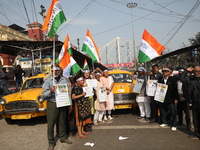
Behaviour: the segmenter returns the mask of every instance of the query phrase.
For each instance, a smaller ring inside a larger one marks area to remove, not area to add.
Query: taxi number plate
[[[26,114],[24,115],[12,115],[11,119],[14,119],[12,120],[17,119],[30,119],[31,118],[31,114]]]
[[[130,105],[115,105],[115,109],[119,109],[132,108],[132,107],[131,103]]]

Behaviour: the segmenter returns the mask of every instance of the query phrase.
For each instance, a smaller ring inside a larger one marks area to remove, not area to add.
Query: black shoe
[[[72,142],[71,141],[67,139],[68,140],[62,141],[60,142],[62,143],[72,144]]]
[[[145,117],[139,116],[138,119],[143,119]]]
[[[149,117],[147,117],[146,120],[148,122],[150,122],[151,121]]]
[[[54,145],[49,145],[48,150],[54,150],[55,145],[54,147]]]
[[[153,123],[157,121],[155,119],[151,119],[149,123]]]

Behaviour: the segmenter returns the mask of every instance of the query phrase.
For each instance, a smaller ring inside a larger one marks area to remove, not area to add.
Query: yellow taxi
[[[133,88],[136,81],[132,79],[131,74],[132,73],[124,70],[116,69],[114,69],[109,71],[109,75],[113,77],[114,81],[113,94],[114,92],[114,105],[115,109],[126,109],[131,108],[135,106],[137,106],[136,99],[136,95],[133,91]]]
[[[42,92],[43,90],[42,86],[44,81],[43,82],[43,78],[46,76],[43,74],[39,74],[39,75],[31,77],[25,80],[19,92],[14,93],[4,96],[0,99],[0,114],[5,120],[8,124],[12,124],[16,119],[29,119],[35,117],[41,116],[45,116],[46,114],[47,100],[44,100],[42,96]]]

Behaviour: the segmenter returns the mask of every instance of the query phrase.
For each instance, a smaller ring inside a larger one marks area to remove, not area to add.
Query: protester
[[[89,86],[85,83],[88,82],[85,80],[91,79],[91,75],[89,70],[84,70],[84,75],[83,76],[84,82],[84,86]],[[94,97],[93,96],[89,96],[90,103],[91,111],[91,115],[94,115]]]
[[[84,125],[88,124],[87,123],[87,119],[90,119],[91,117],[91,113],[90,102],[88,97],[84,97],[86,94],[86,92],[83,92],[84,82],[84,81],[82,76],[77,76],[74,78],[77,84],[77,85],[74,86],[72,90],[72,98],[75,102],[75,110],[76,120],[76,124],[78,128],[78,137],[81,138],[86,138],[85,134],[86,135],[90,134],[89,133],[84,131]]]
[[[180,77],[180,80],[184,83],[188,85],[188,94],[189,100],[192,100],[192,104],[193,122],[195,135],[199,138],[200,138],[200,94],[199,96],[200,90],[200,66],[195,66],[197,67],[190,67],[186,69],[187,70],[183,72]],[[190,73],[193,72],[194,74],[190,76],[186,75],[189,73]]]
[[[159,102],[155,101],[153,96],[150,97],[151,105],[151,109],[152,107],[151,111],[151,115],[152,117],[150,123],[157,122],[158,120],[158,107],[159,109],[158,103]],[[152,70],[150,71],[148,79],[151,80],[158,80],[162,75],[163,74],[159,72],[159,68],[157,64],[156,64],[152,66]]]
[[[138,104],[140,112],[140,116],[137,118],[142,121],[148,121],[149,123],[150,119],[151,111],[150,104],[150,100],[148,100],[146,93],[146,87],[147,79],[145,74],[146,70],[144,67],[139,67],[135,73],[134,71],[134,75],[137,71],[138,73],[138,75],[136,79],[143,79],[144,81],[142,85],[142,87],[140,93],[139,92],[136,96],[136,100]]]
[[[172,126],[171,130],[174,131],[178,130],[177,129],[177,124],[176,111],[175,104],[179,103],[178,102],[178,92],[176,79],[174,77],[170,76],[171,74],[170,69],[167,67],[162,70],[163,74],[163,76],[162,76],[158,79],[158,83],[160,83],[168,85],[168,88],[166,93],[165,98],[163,103],[160,102],[159,104],[161,111],[161,117],[162,125],[161,123],[160,127],[166,127],[168,124],[166,117],[166,110],[167,108],[170,112],[172,116]]]
[[[114,81],[112,77],[113,76],[109,76],[108,70],[104,70],[103,72],[103,76],[101,78],[100,76],[100,81],[102,84],[102,85],[106,87],[107,94],[108,98],[108,101],[106,101],[106,111],[104,113],[104,121],[108,120],[108,119],[112,120],[114,118],[111,115],[111,111],[114,110],[114,98],[113,91]]]
[[[16,91],[18,91],[22,84],[22,80],[23,82],[22,77],[25,76],[25,74],[26,74],[24,70],[23,71],[20,65],[17,65],[15,70],[14,71],[16,82]]]
[[[94,125],[98,125],[98,121],[100,123],[104,123],[104,121],[102,121],[104,112],[105,111],[106,103],[107,102],[100,102],[99,99],[99,95],[97,91],[97,89],[101,87],[102,86],[103,86],[101,82],[100,83],[100,78],[101,74],[98,72],[96,73],[95,74],[95,78],[97,81],[97,85],[95,94],[96,94],[95,106],[95,110],[94,119],[93,118]]]
[[[2,91],[3,89],[3,94],[7,95],[8,93],[9,95],[8,84],[9,74],[6,70],[6,68],[2,68],[2,71],[0,75],[1,85]]]
[[[183,123],[183,110],[185,114],[185,118],[188,131],[189,130],[191,129],[190,112],[189,108],[189,104],[188,89],[188,85],[186,83],[182,83],[180,80],[180,76],[184,71],[184,69],[179,69],[179,74],[177,76],[178,91],[179,97],[179,101],[177,105],[178,122],[178,125],[182,125]]]
[[[54,85],[63,84],[69,85],[68,84],[67,80],[63,77],[60,76],[60,67],[54,66],[52,66],[52,70],[53,74],[49,78],[45,80],[43,87],[43,94],[44,98],[48,98],[46,114],[47,120],[47,132],[49,144],[48,150],[53,150],[56,144],[56,142],[54,136],[54,127],[57,122],[58,122],[59,128],[58,126],[59,131],[59,135],[61,143],[66,143],[71,144],[72,142],[68,140],[68,138],[66,134],[66,130],[67,112],[67,107],[61,107],[57,108],[56,103],[55,94],[56,86]],[[53,78],[54,76],[54,80]]]

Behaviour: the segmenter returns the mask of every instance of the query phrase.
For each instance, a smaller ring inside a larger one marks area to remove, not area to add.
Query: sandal
[[[96,122],[93,123],[95,124],[93,125],[98,126],[98,123]]]
[[[79,138],[84,138],[82,139],[88,138],[84,135],[78,135]]]
[[[82,132],[82,134],[88,135],[90,133],[86,132]]]

